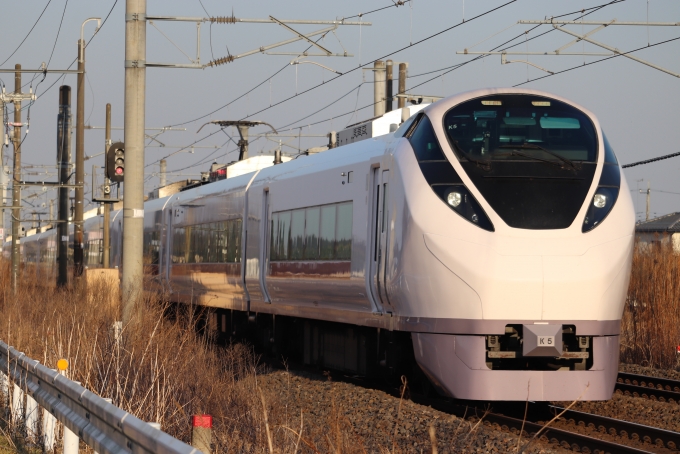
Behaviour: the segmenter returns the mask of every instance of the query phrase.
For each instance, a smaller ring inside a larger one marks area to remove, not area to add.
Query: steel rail
[[[588,427],[596,428],[601,432],[619,436],[625,439],[638,439],[639,441],[669,448],[675,451],[680,445],[680,433],[659,428],[589,413],[572,410],[566,410],[560,419],[572,422],[576,425],[582,424]],[[552,415],[561,413],[565,409],[557,406],[548,405],[548,409]]]
[[[680,392],[671,391],[649,387],[616,382],[615,391],[627,396],[640,397],[647,399],[680,404]]]
[[[632,384],[633,385],[666,390],[671,391],[680,392],[680,381],[657,377],[634,374],[629,373],[619,372],[617,380],[618,383]]]
[[[110,454],[121,453],[200,454],[200,451],[167,434],[108,402],[79,384],[68,379],[56,371],[48,368],[15,349],[0,340],[0,373],[7,374],[11,381],[30,396],[43,408],[53,415],[66,427],[97,452]]]
[[[581,434],[560,428],[549,427],[543,430],[545,424],[495,413],[487,412],[477,407],[473,407],[477,412],[477,418],[499,426],[503,430],[519,431],[523,430],[530,436],[542,431],[538,439],[560,445],[561,447],[579,452],[595,452],[617,454],[633,454],[648,453],[648,451]],[[437,399],[414,397],[413,402],[424,404],[441,411],[459,416],[469,415],[470,406],[466,406]]]

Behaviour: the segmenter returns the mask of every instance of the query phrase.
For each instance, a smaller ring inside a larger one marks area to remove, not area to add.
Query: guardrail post
[[[13,392],[11,408],[12,414],[12,421],[15,425],[19,423],[23,416],[23,410],[24,406],[23,403],[24,397],[24,393],[22,389],[14,382],[13,388]]]
[[[28,439],[32,441],[35,440],[38,433],[38,429],[39,427],[38,422],[39,410],[37,402],[33,398],[33,397],[28,394],[26,396],[26,410],[25,425]]]
[[[50,413],[47,409],[43,409],[42,422],[42,434],[45,451],[48,452],[53,451],[56,445],[55,431],[56,427],[56,420],[55,416]]]
[[[80,441],[78,435],[73,432],[65,425],[63,425],[63,454],[78,454],[79,450],[79,443]],[[80,382],[73,381],[73,383],[80,385]],[[62,372],[66,372],[63,369]]]
[[[211,437],[213,421],[211,415],[194,415],[192,418],[192,437],[191,442],[193,447],[199,450],[205,454],[211,453]]]
[[[64,425],[63,448],[63,454],[78,454],[79,450],[79,440],[78,436],[65,426]]]

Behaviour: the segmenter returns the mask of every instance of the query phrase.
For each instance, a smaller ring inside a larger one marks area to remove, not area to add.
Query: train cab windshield
[[[562,102],[542,97],[525,95],[498,95],[471,100],[459,105],[448,112],[444,118],[444,128],[454,151],[460,161],[485,161],[492,165],[494,161],[537,161],[563,168],[573,170],[583,162],[597,162],[597,136],[592,122],[584,113]]]

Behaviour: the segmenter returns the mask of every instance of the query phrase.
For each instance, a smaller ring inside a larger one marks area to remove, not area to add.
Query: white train
[[[250,330],[279,354],[294,355],[305,362],[358,374],[399,373],[412,358],[441,393],[458,398],[482,400],[604,400],[612,396],[618,367],[620,321],[628,285],[633,250],[634,212],[626,181],[596,117],[587,110],[557,96],[526,89],[485,89],[452,96],[422,109],[391,133],[146,202],[144,232],[145,263],[174,300],[210,306],[215,327],[232,336]],[[54,230],[22,239],[25,260],[53,264]],[[101,217],[86,221],[88,266],[98,266]],[[122,215],[112,213],[112,265],[120,265]]]

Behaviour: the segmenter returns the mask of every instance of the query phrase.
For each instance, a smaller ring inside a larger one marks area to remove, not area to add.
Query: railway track
[[[620,372],[618,375],[615,391],[624,395],[643,398],[665,402],[680,404],[680,381],[648,376]]]
[[[522,430],[524,440],[521,445],[526,445],[533,436],[540,432],[539,439],[578,452],[621,454],[658,452],[659,448],[675,451],[680,445],[680,433],[587,413],[570,410],[566,410],[557,421],[568,423],[567,428],[549,426],[544,430],[545,423],[565,409],[558,406],[536,403],[530,405],[526,420],[516,414],[519,407],[524,405],[515,406],[508,414],[486,411],[479,407],[474,407],[444,400],[412,396],[412,401],[461,417],[466,417],[475,421],[481,419],[488,425],[517,434]],[[616,438],[616,441],[599,438],[603,433],[610,438]]]

